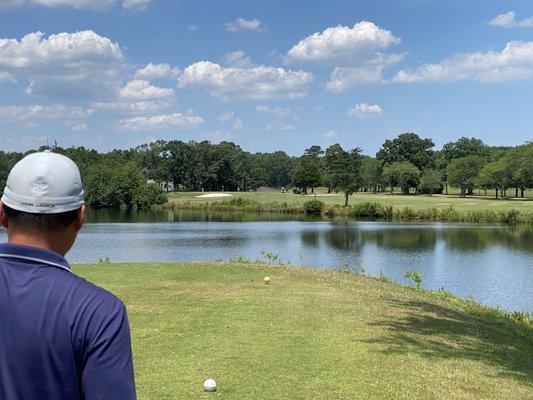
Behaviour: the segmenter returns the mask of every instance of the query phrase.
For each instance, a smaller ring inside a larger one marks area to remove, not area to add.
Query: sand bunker
[[[210,194],[205,194],[197,196],[195,197],[200,198],[207,198],[224,197],[230,197],[234,196],[232,194],[222,193],[208,193]]]

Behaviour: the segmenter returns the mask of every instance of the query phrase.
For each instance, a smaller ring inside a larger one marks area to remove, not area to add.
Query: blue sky
[[[476,136],[491,145],[516,145],[533,138],[533,1],[400,0],[346,1],[117,0],[0,0],[0,136],[3,150],[23,150],[45,144],[48,135],[62,146],[84,146],[104,150],[132,147],[155,139],[234,141],[250,152],[282,149],[295,156],[314,143],[325,146],[338,142],[347,147],[362,147],[365,154],[374,154],[385,139],[409,131],[433,138],[437,146],[464,136]]]

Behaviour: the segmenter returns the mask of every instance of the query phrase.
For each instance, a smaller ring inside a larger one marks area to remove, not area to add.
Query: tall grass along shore
[[[136,378],[139,399],[200,399],[204,398],[255,399],[530,399],[533,392],[533,329],[529,315],[506,313],[453,297],[444,292],[429,292],[348,273],[233,262],[224,263],[75,265],[74,270],[83,277],[116,293],[126,303],[131,325]],[[202,382],[211,377],[218,382],[218,393],[203,393]],[[270,283],[265,285],[264,276],[270,276]]]
[[[407,196],[356,194],[351,197],[351,206],[341,207],[341,196],[320,194],[316,196],[308,196],[274,193],[233,193],[230,198],[221,198],[213,197],[207,200],[194,193],[175,193],[170,196],[169,203],[163,206],[179,209],[203,209],[217,211],[240,211],[322,215],[331,218],[338,217],[373,220],[404,221],[420,220],[482,223],[533,224],[533,199],[498,201],[477,197],[466,199],[448,196]]]

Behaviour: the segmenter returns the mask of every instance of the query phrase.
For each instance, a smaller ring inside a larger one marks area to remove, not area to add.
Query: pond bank
[[[340,218],[355,220],[400,221],[429,221],[452,222],[487,223],[524,224],[533,224],[533,212],[525,212],[512,208],[505,210],[493,210],[474,208],[470,210],[458,210],[453,205],[446,208],[429,207],[423,208],[400,207],[373,201],[367,201],[343,208],[340,204],[322,204],[322,210],[316,213],[325,219]],[[232,212],[245,212],[274,213],[300,215],[306,215],[305,203],[299,204],[284,202],[260,202],[250,198],[236,197],[229,200],[207,201],[203,202],[193,201],[170,202],[159,207],[163,209],[170,208],[175,209]],[[308,202],[321,201],[319,198],[307,200]]]
[[[527,398],[531,394],[533,345],[531,321],[517,314],[505,313],[456,298],[445,293],[431,293],[348,273],[230,262],[226,263],[121,264],[74,265],[74,271],[87,279],[112,291],[124,301],[129,312],[139,398],[155,399],[178,398],[203,398],[202,381],[209,377],[217,379],[220,397],[236,399],[398,398],[415,399],[508,399]],[[266,275],[272,279],[268,285],[262,280]]]

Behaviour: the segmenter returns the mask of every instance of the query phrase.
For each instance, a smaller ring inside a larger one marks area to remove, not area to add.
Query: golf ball
[[[215,392],[217,387],[214,379],[208,379],[204,381],[203,386],[205,391],[208,392]]]
[[[264,280],[265,284],[269,284],[270,280],[270,276],[269,278],[268,276],[264,278]]]

